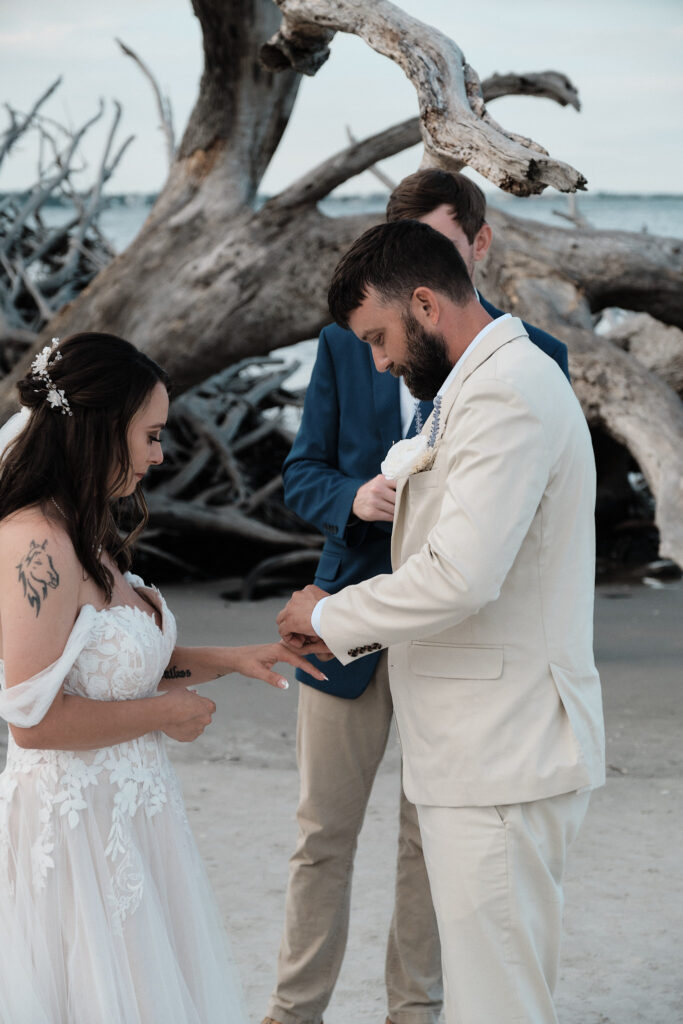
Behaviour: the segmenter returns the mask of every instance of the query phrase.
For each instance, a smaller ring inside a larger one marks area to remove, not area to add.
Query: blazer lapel
[[[442,397],[438,437],[443,434],[447,420],[465,381],[499,349],[504,345],[520,337],[529,337],[520,319],[513,317],[495,324],[462,364],[451,385]],[[400,550],[402,530],[402,497],[407,479],[398,480],[392,539],[392,567],[396,569],[396,559]],[[433,412],[422,428],[422,434],[430,436],[433,419]]]
[[[407,478],[402,478],[397,481],[396,494],[396,499],[394,513],[394,519],[391,536],[391,557],[392,571],[395,571],[398,566],[398,560],[401,548],[401,544],[403,531],[403,520],[402,511],[404,506],[401,499],[407,482]]]
[[[494,325],[461,366],[454,380],[442,398],[439,431],[439,436],[443,433],[448,417],[459,394],[466,380],[496,352],[504,345],[520,337],[528,337],[521,319],[514,317],[499,322],[494,321]],[[428,433],[431,429],[432,416],[422,432]]]

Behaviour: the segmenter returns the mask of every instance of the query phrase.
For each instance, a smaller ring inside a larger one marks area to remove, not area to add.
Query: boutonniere
[[[430,467],[435,455],[435,448],[429,448],[427,436],[420,434],[413,437],[404,439],[392,445],[381,465],[381,472],[387,479],[398,480],[424,470]]]
[[[438,437],[441,398],[437,395],[434,404],[434,409],[429,437],[424,434],[420,433],[413,437],[404,439],[392,445],[380,467],[382,473],[386,478],[396,480],[406,478],[414,474],[431,468],[436,454]]]

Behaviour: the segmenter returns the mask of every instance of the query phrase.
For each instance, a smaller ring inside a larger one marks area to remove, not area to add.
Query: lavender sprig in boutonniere
[[[388,479],[398,480],[430,468],[436,454],[436,450],[439,427],[441,396],[437,395],[434,401],[431,430],[428,438],[425,434],[420,433],[413,437],[404,439],[392,445],[381,465],[381,472]],[[418,419],[418,426],[421,427],[421,423]]]

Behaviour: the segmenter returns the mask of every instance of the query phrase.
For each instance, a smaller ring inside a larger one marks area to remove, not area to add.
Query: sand
[[[626,585],[600,586],[596,601],[596,656],[603,680],[609,764],[607,785],[593,795],[588,817],[570,857],[566,887],[565,941],[557,999],[561,1024],[676,1024],[683,1019],[683,978],[681,948],[683,893],[681,808],[683,793],[683,581],[657,589]],[[296,834],[295,813],[298,786],[294,750],[298,683],[284,693],[259,682],[230,677],[202,688],[219,704],[213,724],[193,745],[172,744],[172,755],[181,779],[191,821],[223,913],[243,981],[251,1021],[262,1019],[275,976],[288,862]],[[325,1019],[326,1024],[383,1024],[386,1010],[383,987],[384,944],[391,914],[399,785],[399,752],[393,735],[375,785],[357,855],[349,945],[339,981]],[[240,604],[220,599],[221,583],[165,587],[166,598],[177,615],[182,643],[249,643],[275,638],[274,617],[282,602],[276,599]]]

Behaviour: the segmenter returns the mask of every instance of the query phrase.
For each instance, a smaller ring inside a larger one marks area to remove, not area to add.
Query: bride
[[[0,1023],[13,1024],[243,1024],[247,1020],[218,913],[190,830],[175,774],[166,755],[164,734],[186,743],[198,737],[210,722],[215,705],[188,687],[237,671],[285,688],[288,684],[271,669],[277,660],[312,667],[279,643],[248,647],[178,647],[174,617],[157,591],[129,572],[131,544],[147,518],[140,483],[149,467],[162,462],[161,433],[169,410],[165,371],[124,340],[105,334],[78,334],[42,350],[18,387],[23,408],[18,433],[7,445],[0,466],[0,711],[11,727],[6,768],[0,779]],[[119,499],[130,498],[141,524],[123,540],[116,526]]]

